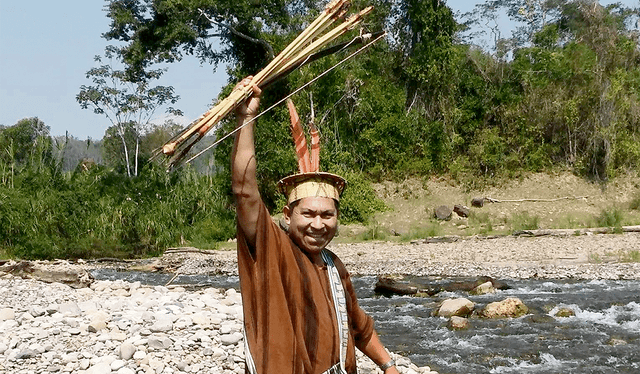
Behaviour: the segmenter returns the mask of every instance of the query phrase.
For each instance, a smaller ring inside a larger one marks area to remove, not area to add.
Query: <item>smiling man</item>
[[[246,371],[253,374],[319,374],[323,373],[350,374],[357,372],[355,353],[356,347],[373,360],[387,374],[399,373],[375,331],[372,319],[359,307],[350,277],[341,261],[326,248],[337,232],[339,212],[339,198],[345,186],[344,178],[329,173],[311,172],[296,174],[280,181],[278,187],[287,197],[288,204],[283,211],[287,227],[286,232],[273,222],[260,197],[256,176],[253,120],[258,110],[260,90],[254,86],[254,95],[236,109],[238,126],[251,122],[237,132],[232,153],[232,187],[235,198],[238,218],[238,264],[244,312]],[[239,85],[249,85],[250,77],[244,79]]]

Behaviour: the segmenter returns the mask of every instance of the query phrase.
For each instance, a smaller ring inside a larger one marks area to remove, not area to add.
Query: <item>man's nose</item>
[[[324,227],[324,223],[321,216],[317,215],[319,216],[314,216],[311,221],[311,224],[312,228],[317,229],[321,229]]]

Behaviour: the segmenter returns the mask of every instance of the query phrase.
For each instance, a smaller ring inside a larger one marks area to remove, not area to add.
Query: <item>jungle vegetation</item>
[[[362,32],[385,30],[388,36],[342,68],[335,70],[293,98],[303,121],[309,121],[312,111],[322,138],[321,169],[346,175],[350,183],[343,204],[342,221],[365,222],[384,204],[372,197],[370,181],[447,175],[472,186],[495,178],[556,169],[569,170],[586,178],[604,182],[620,173],[640,170],[640,55],[638,40],[638,10],[618,4],[602,7],[596,1],[514,0],[487,0],[470,13],[456,16],[443,0],[354,0],[353,7],[376,6]],[[122,65],[120,71],[108,63],[87,73],[93,84],[81,87],[78,97],[79,104],[100,114],[114,113],[112,124],[100,141],[82,141],[69,136],[51,138],[48,127],[37,118],[26,118],[13,125],[0,127],[0,256],[35,259],[150,256],[176,244],[210,248],[235,236],[235,224],[229,177],[229,157],[232,141],[224,142],[195,163],[169,173],[160,164],[148,161],[152,151],[178,130],[176,124],[151,125],[148,114],[180,102],[171,87],[153,87],[152,81],[164,72],[156,67],[194,57],[207,64],[228,63],[231,83],[219,95],[226,96],[238,79],[258,71],[317,15],[325,1],[239,0],[111,0],[106,3],[111,25],[102,36],[114,43],[98,61],[113,60]],[[275,190],[275,182],[296,169],[286,107],[279,107],[260,118],[256,131],[258,174],[265,203],[275,212],[284,203]],[[295,72],[266,90],[262,99],[265,108],[345,57],[341,54],[328,56]],[[519,26],[508,38],[502,37],[495,21],[502,10]],[[117,81],[131,86],[131,92],[116,91],[110,84]],[[234,125],[230,119],[216,135],[227,133]]]

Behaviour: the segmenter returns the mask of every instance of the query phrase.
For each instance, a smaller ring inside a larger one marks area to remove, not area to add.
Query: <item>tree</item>
[[[0,183],[13,188],[23,184],[30,188],[36,189],[41,186],[48,186],[53,183],[59,183],[61,176],[61,164],[54,158],[53,143],[49,133],[49,127],[36,117],[21,119],[16,125],[4,128],[0,127]]]
[[[318,2],[311,0],[299,0],[292,2],[281,0],[256,0],[234,1],[206,0],[110,0],[107,5],[107,16],[112,20],[109,31],[102,35],[108,40],[115,40],[127,43],[120,53],[129,73],[138,76],[143,76],[147,68],[154,63],[179,61],[185,55],[194,55],[203,63],[218,64],[222,62],[236,62],[246,71],[253,73],[262,65],[269,54],[273,55],[273,45],[278,41],[275,35],[289,32],[302,26],[298,19],[316,11]]]
[[[488,0],[476,5],[473,11],[464,15],[468,29],[480,29],[479,35],[484,35],[487,28],[494,44],[492,48],[498,58],[503,59],[507,57],[508,53],[516,49],[530,45],[535,34],[549,24],[557,21],[560,16],[562,5],[567,1],[559,0]],[[499,21],[502,13],[517,25],[510,36],[503,37]]]
[[[82,85],[76,99],[83,109],[93,109],[94,113],[105,115],[112,124],[115,135],[120,137],[127,175],[138,175],[138,161],[140,138],[148,126],[156,110],[168,103],[175,104],[180,98],[174,94],[174,88],[170,86],[160,86],[150,87],[150,82],[161,77],[167,69],[159,69],[147,71],[143,76],[133,77],[124,70],[118,70],[114,68],[115,58],[119,55],[120,49],[110,45],[105,51],[105,56],[110,62],[87,71],[86,77],[94,82],[92,86]],[[170,106],[166,111],[178,115],[182,113]],[[133,142],[129,142],[127,138],[131,127],[133,128]],[[136,148],[133,152],[134,164],[132,173],[131,159],[132,147]],[[95,56],[95,61],[102,64],[102,56]]]
[[[6,162],[14,161],[20,166],[26,164],[32,156],[34,149],[39,142],[44,142],[49,136],[49,127],[45,125],[43,121],[36,117],[21,119],[13,126],[4,128],[0,128],[0,147],[3,151],[0,155],[0,159]],[[51,157],[51,151],[49,148],[48,153],[45,157]],[[7,156],[9,152],[13,155],[11,157]],[[13,147],[13,151],[8,150]]]
[[[453,45],[454,37],[458,29],[458,25],[453,16],[452,10],[439,0],[402,0],[397,2],[396,7],[395,21],[393,25],[393,38],[397,43],[393,46],[400,56],[403,69],[402,79],[406,81],[407,89],[407,108],[411,109],[417,102],[425,110],[430,119],[436,119],[442,103],[441,98],[449,95],[451,78],[454,66],[454,50]]]

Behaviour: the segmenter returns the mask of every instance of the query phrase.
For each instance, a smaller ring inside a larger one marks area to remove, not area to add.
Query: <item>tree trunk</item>
[[[128,177],[131,177],[130,161],[129,160],[128,150],[125,139],[124,134],[124,132],[120,130],[119,132],[120,138],[121,138],[124,150],[125,160],[127,172]]]
[[[135,168],[134,175],[137,176],[138,176],[138,163],[139,145],[139,137],[136,137],[136,141],[135,158]]]

